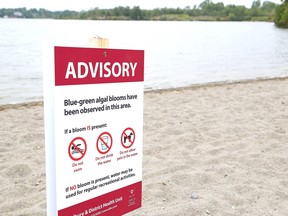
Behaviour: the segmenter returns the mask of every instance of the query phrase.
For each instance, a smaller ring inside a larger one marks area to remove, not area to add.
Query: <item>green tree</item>
[[[288,0],[282,0],[282,4],[276,7],[275,14],[274,22],[276,25],[276,26],[284,28],[288,28]]]
[[[190,5],[184,8],[158,8],[151,10],[141,10],[140,7],[121,7],[121,6],[111,9],[102,9],[96,8],[86,11],[79,12],[66,10],[64,11],[50,11],[43,9],[32,9],[20,8],[10,9],[0,8],[0,17],[27,18],[44,18],[67,19],[80,19],[103,20],[165,20],[208,20],[212,21],[220,20],[247,21],[251,20],[256,21],[271,21],[275,17],[275,23],[280,26],[284,27],[287,19],[287,10],[288,0],[282,0],[282,4],[278,7],[275,3],[264,0],[254,0],[251,9],[243,6],[229,5],[225,6],[222,2],[213,3],[213,0],[204,0],[199,6],[195,5],[191,9]],[[276,8],[277,6],[277,14],[275,15]],[[261,1],[263,1],[262,6]]]
[[[275,10],[277,5],[275,3],[268,1],[264,1],[261,8],[261,14],[264,16],[269,17],[269,20],[272,21],[273,21]]]
[[[253,0],[252,7],[253,8],[260,8],[261,6],[261,1],[259,0],[255,0],[254,2]]]
[[[139,6],[134,6],[131,10],[130,14],[130,18],[133,20],[143,20],[143,15],[141,10]]]
[[[243,6],[241,6],[229,5],[225,11],[226,14],[228,14],[228,20],[233,21],[242,21],[246,20],[246,8]]]
[[[260,0],[256,0],[254,1],[253,2],[251,8],[250,15],[251,13],[251,16],[255,17],[260,16],[261,12],[260,9],[261,5],[261,1]]]

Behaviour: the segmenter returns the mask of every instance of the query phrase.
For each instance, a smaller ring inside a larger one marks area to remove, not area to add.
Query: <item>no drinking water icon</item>
[[[68,152],[69,156],[72,160],[77,161],[83,158],[85,155],[87,148],[86,141],[81,137],[76,137],[71,141],[69,145]]]
[[[105,154],[109,152],[112,147],[113,140],[111,134],[107,132],[104,132],[100,134],[98,138],[96,143],[96,147],[99,153],[101,154]]]

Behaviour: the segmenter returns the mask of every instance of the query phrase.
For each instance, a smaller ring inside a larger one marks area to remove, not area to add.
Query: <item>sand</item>
[[[151,216],[184,215],[199,216],[203,215],[226,216],[234,215],[265,216],[281,216],[288,215],[288,78],[275,79],[226,84],[217,84],[159,91],[145,92],[144,112],[143,207],[127,215],[147,215]],[[43,104],[39,103],[0,106],[0,134],[1,138],[0,153],[0,202],[1,216],[37,216],[46,215],[46,199],[43,114]]]

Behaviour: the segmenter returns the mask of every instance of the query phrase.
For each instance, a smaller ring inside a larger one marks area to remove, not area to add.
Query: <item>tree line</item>
[[[282,2],[282,4],[276,7],[275,16],[274,20],[275,24],[279,27],[288,28],[288,0],[281,0]]]
[[[61,19],[106,20],[159,20],[166,21],[164,20],[191,21],[197,20],[200,21],[275,21],[275,24],[280,23],[279,27],[283,22],[287,24],[288,18],[287,0],[283,0],[282,4],[278,5],[272,2],[268,1],[261,2],[261,0],[254,0],[250,9],[243,6],[229,5],[225,6],[222,2],[214,3],[210,0],[206,0],[197,6],[195,4],[191,9],[190,5],[184,8],[158,8],[151,10],[142,9],[138,6],[132,7],[118,7],[111,9],[100,9],[96,7],[87,11],[79,11],[81,12],[67,10],[63,11],[51,11],[44,9],[31,9],[27,10],[26,8],[8,9],[0,9],[0,17],[27,18],[44,18]],[[282,16],[283,13],[287,15]]]

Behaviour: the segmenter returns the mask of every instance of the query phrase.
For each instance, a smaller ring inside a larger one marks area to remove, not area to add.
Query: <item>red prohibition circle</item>
[[[70,143],[68,149],[68,154],[71,159],[75,161],[81,160],[85,155],[86,154],[87,146],[86,141],[81,137],[77,137],[73,139]],[[78,140],[81,140],[84,144],[85,148],[83,152],[82,150],[77,144],[73,143]],[[70,150],[72,149],[77,153],[81,154],[82,155],[78,158],[73,157],[73,151]]]
[[[109,152],[112,147],[113,140],[111,134],[107,132],[104,132],[100,134],[96,142],[96,147],[99,153],[101,154],[105,154]],[[104,146],[105,149],[102,148],[101,150],[99,147],[99,145]],[[108,142],[109,144],[109,139],[111,140],[111,144],[109,146]],[[106,136],[107,136],[105,140],[104,137]]]
[[[121,139],[121,143],[124,148],[129,148],[134,144],[135,140],[135,133],[133,129],[131,128],[127,128],[122,132]],[[128,135],[127,131],[131,131],[132,132]],[[126,145],[126,140],[128,143],[128,145]],[[133,138],[133,139],[131,138],[132,136]]]

